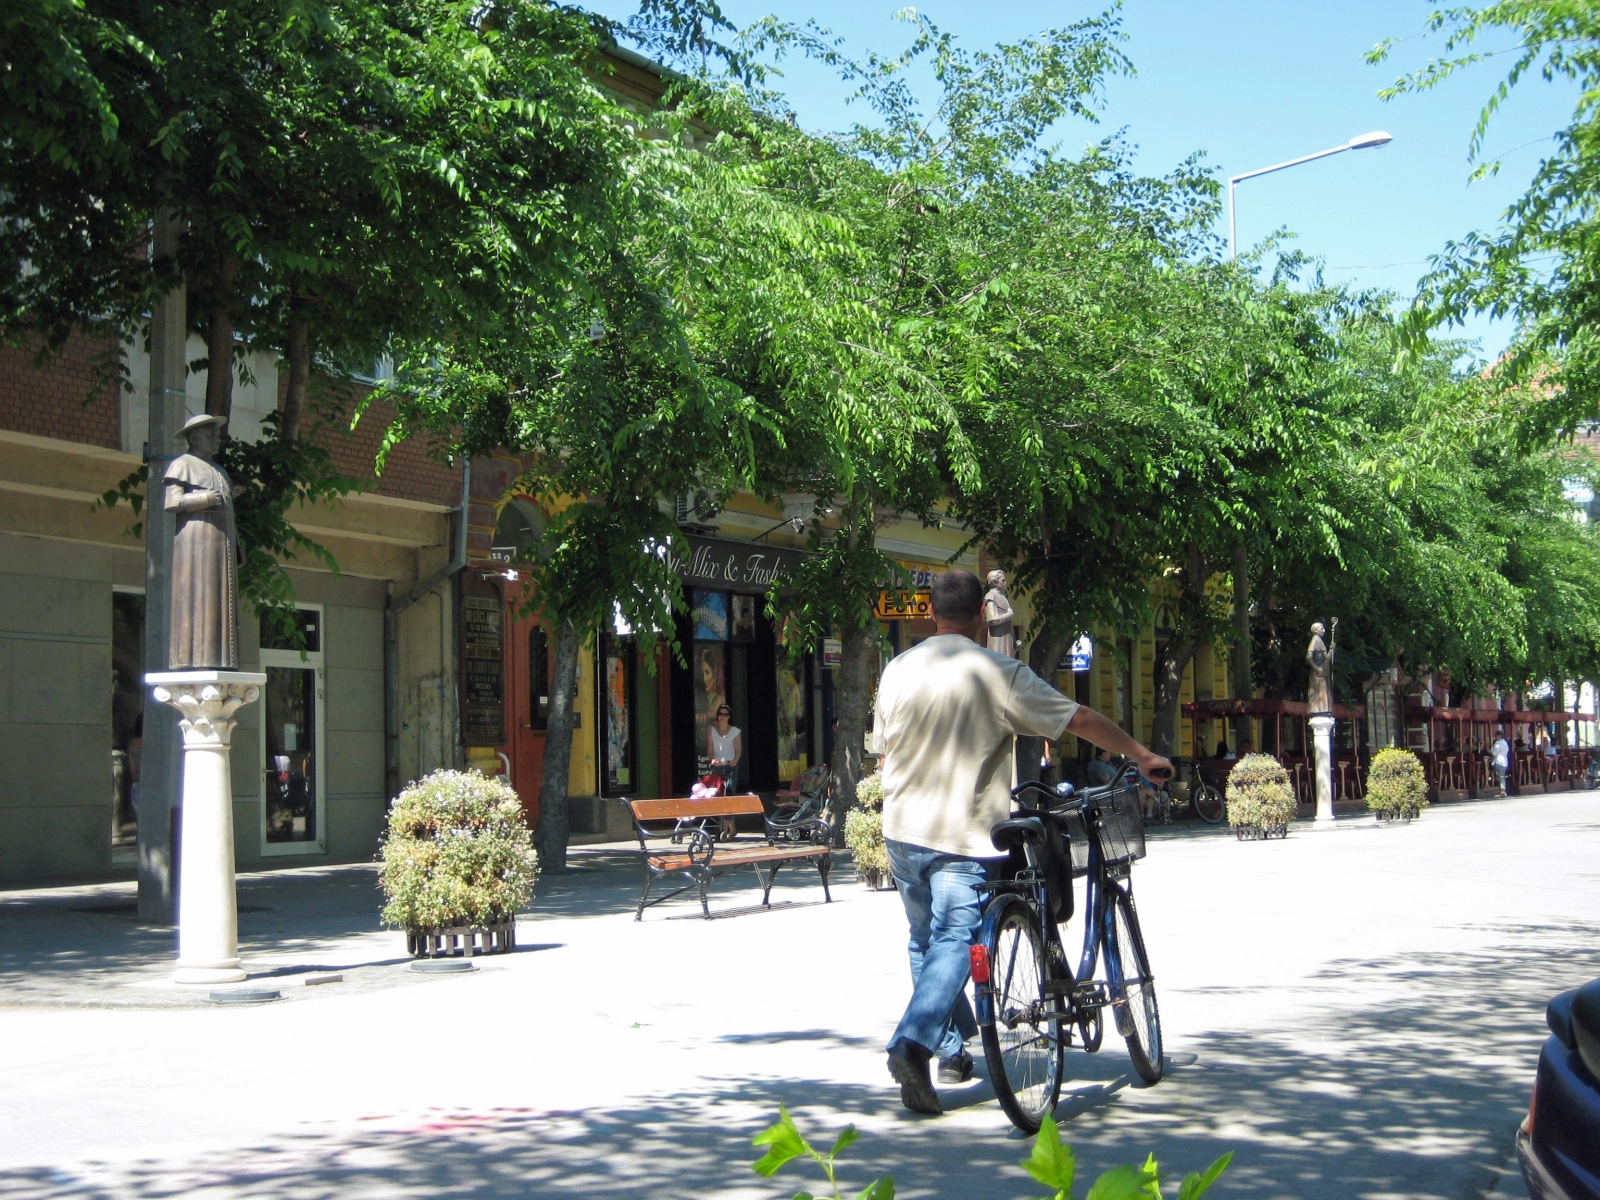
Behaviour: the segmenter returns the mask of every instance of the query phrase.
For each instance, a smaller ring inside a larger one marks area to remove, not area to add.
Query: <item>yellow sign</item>
[[[874,600],[873,609],[875,617],[882,620],[932,619],[931,591],[902,592],[883,591]]]

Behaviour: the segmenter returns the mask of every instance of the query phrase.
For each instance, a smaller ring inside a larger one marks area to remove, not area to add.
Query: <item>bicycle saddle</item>
[[[991,829],[991,840],[997,850],[1008,851],[1028,843],[1038,843],[1044,841],[1045,833],[1042,821],[1038,816],[1013,817],[995,824]]]

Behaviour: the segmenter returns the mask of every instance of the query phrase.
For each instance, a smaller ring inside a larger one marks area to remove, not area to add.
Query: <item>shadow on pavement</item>
[[[1080,1180],[1152,1151],[1176,1172],[1197,1169],[1228,1149],[1238,1152],[1219,1195],[1258,1198],[1410,1197],[1466,1200],[1489,1192],[1505,1164],[1512,1133],[1527,1104],[1545,997],[1600,973],[1600,943],[1590,925],[1495,927],[1478,950],[1333,962],[1303,988],[1302,1007],[1286,1007],[1273,1028],[1185,1036],[1161,1085],[1140,1087],[1112,1030],[1099,1056],[1073,1051],[1058,1117],[1080,1156]],[[757,1155],[747,1141],[784,1105],[822,1142],[849,1120],[866,1126],[843,1171],[850,1194],[881,1173],[893,1173],[900,1196],[1019,1198],[1039,1191],[1017,1168],[1027,1140],[1006,1133],[985,1080],[945,1093],[953,1114],[939,1120],[902,1113],[891,1084],[761,1076],[763,1046],[802,1041],[818,1051],[882,1056],[870,1040],[824,1028],[727,1037],[749,1048],[748,1070],[623,1105],[578,1112],[501,1109],[395,1114],[288,1134],[264,1145],[189,1160],[15,1172],[5,1183],[9,1195],[30,1200],[69,1196],[329,1197],[413,1195],[649,1198],[787,1194],[820,1181],[799,1171],[762,1186],[747,1168]],[[1367,999],[1341,1007],[1339,995],[1357,990]]]

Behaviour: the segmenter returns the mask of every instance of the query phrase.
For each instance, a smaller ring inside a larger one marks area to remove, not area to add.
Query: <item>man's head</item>
[[[989,571],[986,581],[989,588],[994,589],[1004,589],[1007,583],[1005,572],[999,569]]]
[[[976,641],[981,631],[982,591],[980,583],[974,575],[964,570],[952,570],[934,577],[931,586],[931,603],[938,633],[960,633]]]
[[[1109,750],[1104,747],[1096,747],[1094,756],[1097,761],[1104,762],[1109,762],[1111,755]]]
[[[1325,626],[1320,622],[1314,622],[1311,628],[1312,634],[1317,637],[1321,637],[1325,635],[1326,631]]]

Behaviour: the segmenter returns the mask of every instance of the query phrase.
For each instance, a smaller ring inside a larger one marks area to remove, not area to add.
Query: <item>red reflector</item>
[[[989,956],[987,947],[982,945],[974,945],[969,948],[969,953],[971,968],[971,976],[976,983],[985,984],[989,982],[991,975]]]

